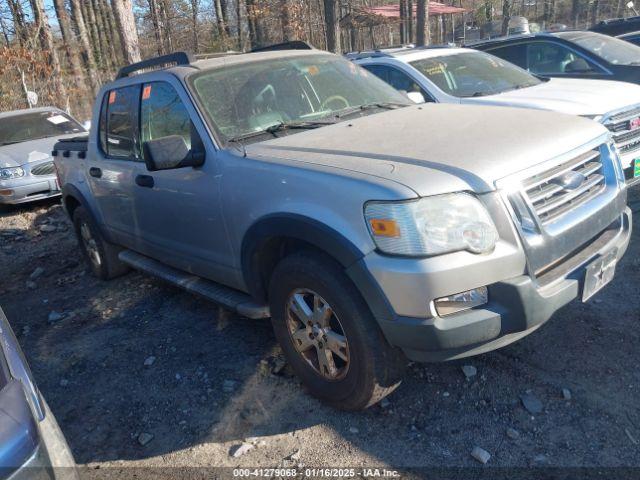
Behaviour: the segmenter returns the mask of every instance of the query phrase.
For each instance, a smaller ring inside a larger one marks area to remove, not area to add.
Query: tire
[[[330,257],[316,252],[299,252],[286,257],[276,266],[270,281],[269,298],[275,335],[283,350],[287,360],[310,394],[337,408],[345,410],[362,410],[378,402],[397,388],[401,381],[406,361],[402,353],[388,344],[371,312],[355,286],[343,271],[342,267]],[[324,360],[328,356],[333,360]]]
[[[84,257],[93,275],[103,280],[109,280],[122,275],[128,272],[129,267],[118,259],[118,253],[123,249],[105,240],[86,209],[82,206],[78,206],[73,213],[73,222],[78,241]]]

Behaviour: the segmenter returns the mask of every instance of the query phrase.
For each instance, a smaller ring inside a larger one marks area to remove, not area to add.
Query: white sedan
[[[629,184],[640,181],[640,86],[629,83],[601,80],[545,78],[534,75],[506,61],[486,53],[470,49],[439,47],[425,48],[403,47],[376,51],[347,54],[347,57],[401,91],[405,92],[416,102],[429,102],[494,105],[548,110],[587,117],[604,124],[612,133],[614,141],[620,153],[625,174]]]

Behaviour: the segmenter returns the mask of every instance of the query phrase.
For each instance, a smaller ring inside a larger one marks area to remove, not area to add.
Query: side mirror
[[[143,147],[146,166],[149,171],[167,170],[185,167],[198,167],[204,164],[205,154],[204,150],[197,150],[189,149],[183,137],[176,135],[172,135],[151,140],[144,142]]]
[[[565,73],[586,73],[592,71],[592,69],[589,65],[585,60],[581,58],[577,58],[569,63],[565,67]]]
[[[417,104],[422,104],[426,102],[426,101],[422,93],[415,91],[411,91],[406,94],[407,97],[412,101]]]

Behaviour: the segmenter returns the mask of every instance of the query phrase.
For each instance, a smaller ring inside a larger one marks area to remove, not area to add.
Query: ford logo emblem
[[[563,188],[563,190],[568,191],[574,190],[578,188],[585,182],[586,178],[584,174],[574,171],[569,171],[560,176],[553,179],[551,183],[555,184]]]

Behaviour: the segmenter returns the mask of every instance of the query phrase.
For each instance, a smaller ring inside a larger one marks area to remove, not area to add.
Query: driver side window
[[[140,125],[142,142],[170,136],[179,136],[183,138],[188,149],[191,149],[192,137],[192,126],[189,114],[174,88],[166,82],[152,82],[143,84],[141,100],[141,111]]]
[[[563,45],[551,42],[535,42],[528,45],[528,69],[531,73],[540,74],[550,74],[591,73],[597,71],[596,67],[593,64]]]

